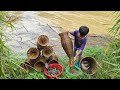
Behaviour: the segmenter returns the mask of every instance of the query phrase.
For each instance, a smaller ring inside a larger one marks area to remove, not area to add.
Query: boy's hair
[[[87,35],[89,31],[89,28],[86,26],[81,26],[79,29],[80,35],[83,36]]]

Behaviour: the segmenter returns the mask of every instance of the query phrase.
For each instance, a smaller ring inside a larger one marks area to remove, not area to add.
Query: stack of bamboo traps
[[[37,43],[37,47],[33,47],[29,48],[29,50],[27,52],[27,58],[23,64],[22,62],[20,66],[26,70],[28,73],[32,68],[39,72],[43,71],[46,66],[47,65],[55,63],[58,63],[58,57],[55,53],[53,49],[53,46],[49,46],[48,43],[49,45],[49,40],[48,36],[44,35],[40,35],[38,38]]]

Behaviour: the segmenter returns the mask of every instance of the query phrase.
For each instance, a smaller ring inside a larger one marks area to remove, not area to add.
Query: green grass
[[[112,44],[107,48],[101,48],[96,46],[92,47],[87,47],[85,48],[83,57],[90,56],[95,58],[100,66],[98,66],[97,71],[94,75],[90,75],[84,72],[82,72],[82,75],[74,76],[71,75],[66,72],[66,68],[68,65],[68,58],[66,57],[59,57],[59,63],[63,66],[64,70],[64,71],[61,76],[60,76],[56,79],[119,79],[120,77],[120,61],[117,59],[120,59],[120,57],[116,58],[113,58],[117,56],[111,52],[113,52],[118,48],[114,47],[117,45]],[[38,72],[33,69],[31,69],[29,73],[25,73],[24,70],[19,67],[18,66],[23,62],[24,62],[27,57],[26,54],[26,52],[22,52],[24,53],[11,53],[10,57],[11,67],[14,68],[12,72],[12,70],[7,74],[7,78],[16,79],[47,79],[47,78],[44,74],[43,72]]]

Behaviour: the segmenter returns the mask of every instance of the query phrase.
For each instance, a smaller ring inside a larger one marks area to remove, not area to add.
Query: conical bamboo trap
[[[82,57],[80,64],[79,62],[81,69],[82,70],[87,73],[92,75],[96,73],[97,69],[97,63],[96,59],[95,59],[92,57],[84,57],[83,59]]]
[[[29,59],[36,59],[39,55],[40,53],[38,49],[34,47],[30,48],[27,52],[27,55]]]
[[[42,72],[45,67],[46,60],[44,59],[47,59],[43,56],[39,56],[41,57],[38,57],[35,64],[34,65],[34,69],[39,72],[40,72],[41,70]]]
[[[46,35],[42,35],[38,37],[37,44],[37,48],[41,51],[44,47],[48,45],[49,41],[49,39]]]
[[[48,64],[58,63],[58,58],[56,54],[55,55],[55,51],[49,58],[48,60]]]
[[[69,59],[68,63],[70,67],[73,67],[74,65],[74,59],[73,48],[73,44],[71,39],[68,34],[68,32],[61,32],[63,33],[59,33],[60,38],[61,40],[61,44],[63,48],[63,49],[67,55]]]
[[[51,56],[53,54],[53,50],[52,46],[47,46],[45,47],[44,47],[43,51],[42,49],[43,56],[47,57],[47,58]]]
[[[25,69],[25,70],[29,72],[32,68],[37,71],[39,72],[43,71],[43,70],[45,67],[45,63],[51,64],[52,63],[58,63],[58,58],[53,49],[53,46],[49,46],[48,43],[49,45],[49,40],[48,36],[44,35],[40,35],[37,40],[37,47],[32,47],[28,49],[27,54],[27,59],[23,62],[25,63],[21,63],[20,66]]]

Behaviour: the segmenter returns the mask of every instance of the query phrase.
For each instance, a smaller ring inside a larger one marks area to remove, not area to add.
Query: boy
[[[89,31],[89,28],[87,26],[81,26],[79,29],[79,30],[75,30],[75,31],[69,33],[74,36],[74,61],[76,61],[76,64],[75,65],[79,67],[79,63],[81,58],[81,56],[84,49],[87,41],[87,35]],[[76,54],[76,52],[78,53]],[[77,51],[78,51],[78,52]]]

